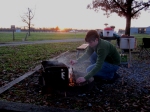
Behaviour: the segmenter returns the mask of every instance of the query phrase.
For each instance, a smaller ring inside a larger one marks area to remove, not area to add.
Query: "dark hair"
[[[94,41],[97,37],[99,41],[99,36],[97,31],[95,30],[89,30],[86,35],[85,40],[87,42]]]

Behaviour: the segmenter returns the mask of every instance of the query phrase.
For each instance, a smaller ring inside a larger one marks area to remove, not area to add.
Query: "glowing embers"
[[[76,84],[75,73],[74,75],[73,68],[71,67],[69,67],[69,86],[75,86]]]

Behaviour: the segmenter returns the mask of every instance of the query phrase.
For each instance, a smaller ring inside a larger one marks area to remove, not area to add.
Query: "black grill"
[[[42,71],[41,75],[39,79],[40,84],[44,87],[56,89],[67,89],[67,88],[69,85],[69,75],[68,77],[69,72],[68,68],[65,64],[57,62],[58,61],[44,61],[40,64],[42,64]]]

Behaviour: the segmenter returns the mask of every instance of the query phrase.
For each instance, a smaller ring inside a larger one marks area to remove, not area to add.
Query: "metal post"
[[[130,43],[130,39],[128,38],[129,51],[129,60],[128,69],[130,67],[131,63],[131,54]]]
[[[13,42],[15,40],[14,33],[14,28],[13,31]]]

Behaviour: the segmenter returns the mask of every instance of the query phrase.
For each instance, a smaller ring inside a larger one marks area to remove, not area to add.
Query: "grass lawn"
[[[14,71],[12,72],[18,73],[23,71],[27,71],[30,67],[36,65],[34,64],[45,59],[48,59],[57,55],[68,50],[75,50],[77,46],[84,42],[73,42],[71,43],[57,43],[34,45],[26,45],[14,46],[4,47],[0,47],[0,74],[4,71],[10,72]],[[26,39],[30,41],[41,40],[59,39],[76,38],[84,38],[84,37],[86,33],[59,33],[35,33],[31,32],[31,36]],[[6,42],[7,41],[12,41],[12,33],[0,33],[0,43],[1,41],[1,40]],[[150,38],[150,35],[144,34],[137,34],[139,35],[134,35],[137,40],[138,45],[142,43],[142,38],[145,37],[146,37]],[[16,40],[14,41],[22,41],[22,37],[23,39],[25,35],[25,33],[15,33],[15,36]],[[116,44],[116,42],[114,39],[111,43]]]
[[[75,32],[77,33],[72,32],[68,33],[70,32],[49,32],[45,33],[41,32],[31,32],[31,36],[28,36],[27,41],[31,41],[44,40],[51,40],[66,39],[80,38],[84,38],[86,34],[86,32]],[[3,42],[12,42],[13,40],[13,33],[0,32],[0,43]],[[15,40],[13,41],[23,41],[25,39],[26,33],[27,32],[16,33],[15,31]],[[146,34],[135,34],[133,35],[137,40],[138,45],[142,43],[142,38],[145,37],[150,38],[150,35]]]
[[[31,32],[31,36],[28,36],[27,41],[31,41],[42,40],[54,40],[63,39],[78,38],[84,38],[86,33],[87,32],[78,33],[80,32],[76,33],[72,33],[60,32],[54,32],[56,33],[50,32],[45,33],[39,32]],[[0,42],[12,42],[13,40],[13,33],[0,32]],[[15,40],[13,41],[22,41],[24,38],[25,40],[26,32],[22,32],[20,33],[16,33],[14,34],[15,36]]]
[[[16,46],[0,47],[0,79],[6,78],[9,77],[10,74],[16,74],[16,75],[21,73],[22,74],[26,72],[33,67],[34,67],[38,64],[43,60],[51,59],[52,58],[60,54],[69,50],[72,51],[77,49],[75,48],[83,43],[84,42],[72,42],[68,43],[56,43],[46,44],[22,45]]]

